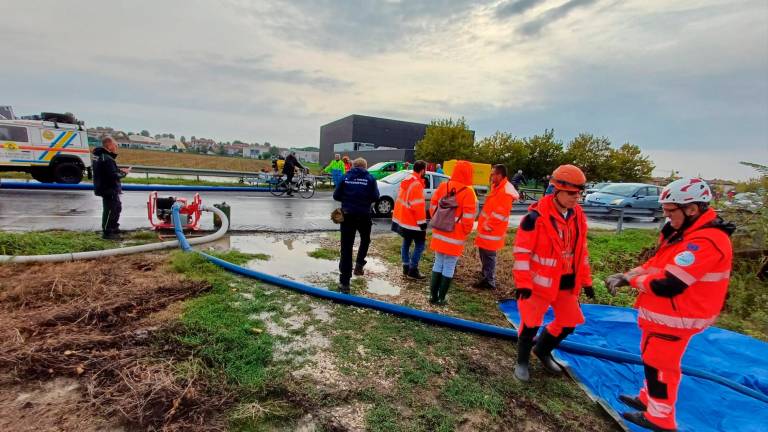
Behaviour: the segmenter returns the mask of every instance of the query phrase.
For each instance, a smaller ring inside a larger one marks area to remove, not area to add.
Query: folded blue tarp
[[[677,423],[680,431],[734,431],[761,432],[768,431],[768,404],[708,380],[684,375],[680,386],[677,405]],[[729,379],[764,394],[768,394],[768,344],[741,334],[713,327],[693,337],[683,359],[684,366],[703,370]],[[636,395],[643,383],[644,375],[642,365],[614,362],[594,357],[557,350],[555,356],[562,363],[566,364],[570,374],[614,417],[622,421],[620,413],[632,410],[617,399],[620,394]],[[639,355],[640,332],[636,323],[637,317],[634,309],[609,306],[584,304],[582,308],[586,321],[567,340]],[[500,303],[500,309],[515,326],[520,319],[515,300]],[[629,431],[646,431],[644,429],[629,423],[624,423]],[[545,323],[552,320],[551,309],[545,317]]]

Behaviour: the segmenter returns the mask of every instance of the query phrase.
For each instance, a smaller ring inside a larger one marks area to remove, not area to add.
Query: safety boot
[[[622,413],[622,417],[628,421],[635,424],[652,431],[657,432],[676,432],[678,429],[669,429],[660,427],[656,425],[646,418],[642,412],[626,412]]]
[[[526,329],[525,331],[520,333],[517,346],[518,351],[517,356],[517,363],[514,372],[515,377],[522,382],[528,382],[530,378],[529,368],[529,364],[531,349],[534,344],[533,337],[537,329]],[[531,330],[532,330],[533,335],[529,335]]]
[[[534,354],[539,358],[545,370],[554,374],[561,374],[563,371],[562,367],[556,363],[551,354],[553,350],[560,342],[559,338],[552,336],[546,329],[541,333],[533,350]]]
[[[430,303],[434,304],[438,304],[438,297],[440,282],[441,284],[442,274],[438,272],[432,272],[432,275],[430,283]]]
[[[626,395],[620,395],[619,400],[626,405],[639,411],[646,411],[647,409],[646,405],[641,401],[639,397]]]
[[[408,276],[408,274],[410,270],[410,266],[407,264],[403,264],[402,267],[402,272],[403,276]]]
[[[426,279],[426,276],[420,274],[418,267],[412,267],[414,268],[409,268],[407,275],[408,278],[418,280],[422,280]]]
[[[437,304],[440,305],[446,305],[446,296],[452,282],[452,278],[447,277],[443,275],[440,283],[438,295],[438,299]]]
[[[353,274],[357,276],[363,276],[364,272],[363,268],[367,263],[368,262],[364,260],[362,263],[357,263],[353,271]]]

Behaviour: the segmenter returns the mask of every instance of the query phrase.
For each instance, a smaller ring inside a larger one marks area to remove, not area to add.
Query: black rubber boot
[[[487,283],[486,279],[484,277],[473,284],[471,286],[472,288],[479,289],[483,288]]]
[[[637,397],[633,396],[625,395],[620,395],[619,400],[626,405],[639,411],[646,411],[647,409],[646,405]]]
[[[531,350],[534,344],[534,338],[539,328],[540,327],[529,328],[523,327],[523,330],[519,334],[517,346],[518,351],[517,358],[517,364],[514,371],[515,377],[519,380],[525,382],[529,381],[530,377],[529,368],[529,363]]]
[[[438,297],[440,282],[441,284],[442,274],[437,272],[432,272],[432,275],[430,283],[430,303],[434,304],[438,304]]]
[[[408,276],[408,275],[410,268],[408,264],[403,264],[402,267],[403,273],[402,271],[403,276]]]
[[[533,351],[541,362],[545,370],[554,374],[561,374],[563,371],[562,367],[556,363],[551,354],[560,342],[559,338],[553,336],[545,329],[539,337]]]
[[[452,278],[447,277],[443,275],[440,283],[438,295],[438,305],[446,305],[446,296],[452,282]]]
[[[422,280],[426,279],[426,276],[420,274],[418,267],[413,267],[415,268],[410,268],[408,273],[407,276],[408,278],[418,280]]]
[[[676,429],[669,429],[660,427],[654,424],[646,418],[642,412],[626,412],[622,413],[622,417],[628,421],[647,429],[656,432],[676,432]]]
[[[362,264],[359,263],[355,265],[355,267],[353,271],[353,274],[359,276],[363,276],[364,274],[363,266],[368,262],[364,260]]]
[[[339,283],[338,287],[338,291],[345,294],[349,294],[350,292],[350,285],[348,284]]]

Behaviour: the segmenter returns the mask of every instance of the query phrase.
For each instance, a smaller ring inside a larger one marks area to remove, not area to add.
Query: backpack
[[[433,229],[437,229],[441,231],[450,232],[454,231],[457,220],[455,215],[458,204],[456,197],[457,194],[466,188],[466,186],[458,191],[452,189],[443,197],[438,202],[437,209],[430,222]]]

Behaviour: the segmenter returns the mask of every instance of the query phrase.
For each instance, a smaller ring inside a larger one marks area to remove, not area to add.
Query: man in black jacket
[[[102,197],[103,206],[102,221],[102,237],[106,239],[119,239],[119,219],[122,208],[120,198],[121,190],[121,179],[130,172],[130,168],[119,169],[115,160],[117,156],[118,147],[116,141],[111,137],[105,137],[102,141],[102,146],[94,149],[92,159],[93,179],[95,195]]]
[[[293,193],[293,186],[292,182],[294,174],[296,168],[305,169],[300,163],[297,159],[294,151],[291,151],[289,155],[286,158],[283,167],[283,174],[287,176],[288,191],[287,195],[291,196]]]
[[[339,266],[340,274],[340,282],[339,291],[349,293],[352,270],[352,253],[356,233],[360,232],[360,242],[354,271],[354,275],[362,275],[370,242],[371,227],[372,227],[371,204],[379,199],[379,190],[375,179],[367,170],[367,163],[365,159],[360,158],[353,160],[353,167],[337,185],[333,195],[334,200],[340,201],[344,219],[341,225],[341,254]]]

